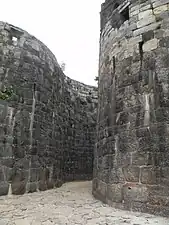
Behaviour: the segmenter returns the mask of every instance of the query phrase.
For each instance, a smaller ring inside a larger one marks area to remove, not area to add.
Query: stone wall
[[[97,142],[95,146],[94,161],[94,169],[93,192],[94,196],[111,205],[117,207],[124,209],[158,214],[168,216],[169,214],[169,140],[169,81],[168,77],[169,65],[169,0],[146,0],[136,1],[138,0],[124,1],[107,0],[102,4],[101,17],[101,25],[100,48],[99,83],[97,129]]]
[[[60,186],[63,182],[68,180],[91,179],[92,175],[93,151],[95,138],[94,134],[96,123],[97,88],[85,85],[70,79],[64,75],[57,62],[54,56],[47,47],[34,37],[21,29],[5,23],[0,22],[0,90],[4,91],[5,86],[7,90],[12,86],[13,93],[4,100],[0,101],[0,189],[0,195],[4,195],[12,192],[14,194],[22,194],[26,192],[42,191],[51,188]]]
[[[68,104],[70,108],[71,116],[70,114],[71,119],[68,124],[67,129],[72,132],[71,141],[68,140],[69,145],[67,149],[64,149],[64,167],[63,176],[65,181],[76,180],[86,180],[92,179],[93,175],[93,156],[95,140],[96,128],[96,120],[97,98],[97,88],[86,85],[70,79],[66,77],[66,82],[68,85],[68,89],[67,87],[68,92],[72,93],[71,98],[71,103]],[[72,148],[69,147],[72,142]]]

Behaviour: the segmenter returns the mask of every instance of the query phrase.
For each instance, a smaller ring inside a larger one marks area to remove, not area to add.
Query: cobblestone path
[[[129,225],[127,224],[136,225],[169,225],[169,218],[163,218],[145,214],[135,213],[128,212],[115,209],[101,203],[101,202],[94,199],[91,194],[91,182],[75,182],[71,183],[66,183],[60,188],[43,192],[39,192],[31,194],[26,194],[22,196],[12,196],[0,197],[0,225],[67,225],[110,225]]]

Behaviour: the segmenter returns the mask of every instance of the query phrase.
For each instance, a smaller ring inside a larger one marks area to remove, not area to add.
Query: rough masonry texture
[[[107,0],[102,5],[101,18],[100,53],[99,76],[98,111],[97,126],[97,142],[95,146],[94,161],[94,168],[93,191],[94,196],[111,205],[117,207],[124,209],[158,214],[160,215],[169,216],[169,0],[125,0]]]
[[[22,30],[6,23],[0,22],[0,91],[1,89],[0,102],[0,195],[5,195],[9,193],[16,194],[23,194],[27,192],[41,191],[60,186],[63,182],[73,180],[85,180],[92,179],[93,157],[93,153],[95,138],[97,101],[97,88],[85,85],[69,78],[65,76],[59,66],[55,57],[46,46],[34,37]],[[12,94],[3,99],[2,93],[12,88]]]

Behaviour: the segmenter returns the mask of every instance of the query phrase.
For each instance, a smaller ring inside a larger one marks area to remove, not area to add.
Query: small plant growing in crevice
[[[14,92],[12,86],[8,87],[4,87],[3,90],[0,90],[0,99],[3,100],[7,100],[12,97],[12,96]]]

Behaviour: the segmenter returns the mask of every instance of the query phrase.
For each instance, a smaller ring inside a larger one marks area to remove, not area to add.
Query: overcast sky
[[[87,84],[96,85],[94,79],[98,72],[99,44],[100,22],[100,14],[101,3],[105,1],[103,0],[31,0],[27,1],[21,0],[0,0],[1,9],[0,18],[1,21],[8,22],[25,30],[39,39],[48,46],[55,55],[59,63],[64,62],[66,63],[66,67],[65,74],[72,78]]]

